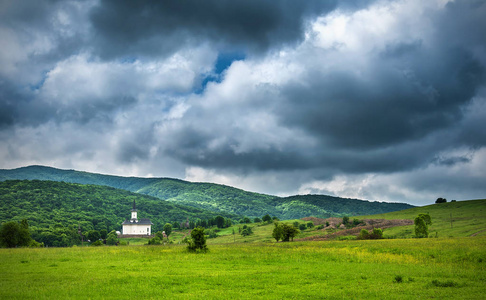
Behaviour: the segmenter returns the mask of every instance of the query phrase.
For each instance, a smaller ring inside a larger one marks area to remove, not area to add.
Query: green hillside
[[[408,219],[413,220],[418,214],[427,213],[431,216],[432,224],[429,228],[429,232],[430,236],[447,237],[461,237],[477,235],[486,235],[486,199],[481,200],[473,200],[452,202],[435,204],[382,214],[359,217],[361,218],[386,219]],[[385,236],[412,237],[414,230],[414,226],[402,226],[385,230]]]
[[[123,190],[104,186],[85,185],[61,182],[32,180],[0,182],[0,223],[11,221],[20,221],[27,218],[34,239],[44,242],[46,238],[40,237],[44,234],[63,235],[55,231],[61,231],[69,236],[80,225],[83,231],[94,230],[121,230],[121,223],[130,216],[130,211],[135,199],[140,218],[149,218],[154,224],[153,231],[161,230],[165,223],[174,221],[181,222],[186,220],[207,219],[216,217],[218,213],[168,202],[154,197],[138,194]],[[240,219],[235,215],[222,213],[221,216]]]
[[[247,216],[253,218],[268,214],[283,219],[292,219],[312,216],[321,217],[374,214],[406,209],[414,206],[402,203],[392,203],[372,202],[354,199],[347,199],[322,195],[301,195],[284,198],[245,191],[240,189],[219,184],[205,183],[194,183],[176,179],[164,178],[143,178],[114,176],[67,170],[62,170],[41,166],[31,166],[12,170],[0,170],[0,180],[29,179],[60,181],[83,184],[103,185],[151,196],[174,203],[215,212]]]

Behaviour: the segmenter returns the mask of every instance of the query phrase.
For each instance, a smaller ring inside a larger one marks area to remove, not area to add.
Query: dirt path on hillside
[[[470,235],[470,237],[476,236],[481,233],[486,231],[486,229],[479,231]]]
[[[384,229],[399,226],[413,225],[413,221],[404,219],[405,220],[397,220],[375,219],[362,219],[366,223],[353,228],[340,230],[336,232],[325,235],[321,235],[308,237],[299,239],[293,239],[296,241],[314,241],[334,239],[339,236],[358,235],[363,228],[369,231],[373,230],[373,228],[379,228]],[[304,218],[304,220],[309,221],[313,221],[315,225],[318,224],[326,224],[326,222],[329,222],[330,226],[321,230],[334,229],[341,221],[342,223],[342,218],[334,218],[322,219],[312,217],[308,218]]]

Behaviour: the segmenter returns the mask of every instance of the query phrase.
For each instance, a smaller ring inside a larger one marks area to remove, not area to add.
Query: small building
[[[148,219],[137,219],[137,212],[136,205],[134,199],[133,206],[131,213],[131,219],[125,220],[122,224],[122,230],[123,236],[151,236],[151,226],[154,224]]]

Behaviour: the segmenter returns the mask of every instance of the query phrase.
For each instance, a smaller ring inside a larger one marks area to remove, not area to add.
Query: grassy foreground
[[[189,254],[181,245],[161,246],[91,247],[24,249],[0,249],[1,264],[0,281],[0,299],[67,299],[71,298],[140,299],[187,299],[191,298],[210,299],[280,299],[285,298],[306,299],[422,299],[427,298],[450,299],[481,299],[486,292],[486,236],[473,238],[425,239],[277,243],[246,243],[211,245],[208,253]]]

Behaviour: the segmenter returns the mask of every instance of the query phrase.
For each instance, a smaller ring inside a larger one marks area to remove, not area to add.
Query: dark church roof
[[[133,219],[126,220],[121,224],[124,225],[153,225],[153,223],[149,220],[151,219]]]

